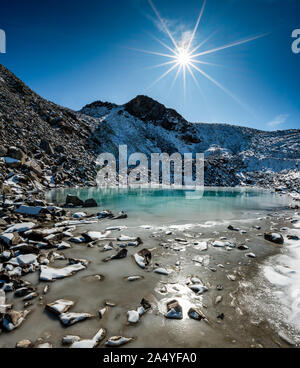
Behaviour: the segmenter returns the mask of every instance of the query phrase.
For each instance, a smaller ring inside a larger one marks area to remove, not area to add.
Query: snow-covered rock
[[[31,222],[22,222],[24,223],[20,223],[12,225],[7,228],[4,233],[10,233],[15,232],[22,233],[27,231],[35,227],[36,225],[35,223]]]
[[[64,299],[60,299],[46,305],[46,309],[57,315],[59,315],[68,311],[75,303],[72,301]]]
[[[134,340],[134,338],[130,338],[119,336],[112,336],[114,337],[110,337],[106,342],[105,345],[111,347],[120,346],[128,343]]]
[[[20,214],[32,216],[36,216],[40,214],[43,208],[44,207],[38,206],[30,206],[22,205],[17,209],[15,211],[16,213],[20,213]]]
[[[77,313],[68,312],[64,313],[59,314],[59,318],[62,324],[66,326],[69,326],[74,324],[85,320],[90,318],[94,317],[94,316],[88,313]]]
[[[69,265],[63,268],[53,268],[48,266],[42,265],[41,264],[40,280],[45,281],[51,281],[57,279],[61,279],[70,276],[79,271],[86,269],[86,267],[80,263],[74,263],[76,264]]]

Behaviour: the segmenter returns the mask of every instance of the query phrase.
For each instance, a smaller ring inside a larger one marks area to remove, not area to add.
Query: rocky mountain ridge
[[[291,130],[268,132],[245,127],[222,124],[190,123],[174,110],[168,108],[146,96],[138,96],[128,103],[122,106],[104,104],[98,101],[84,107],[79,113],[99,119],[99,126],[94,132],[93,139],[97,142],[101,142],[99,153],[105,151],[117,154],[118,144],[127,144],[129,153],[142,152],[149,155],[153,152],[166,152],[170,154],[174,152],[200,152],[205,154],[205,185],[215,186],[255,185],[265,187],[281,186],[291,188],[299,188],[300,130]]]
[[[264,187],[284,187],[290,190],[294,188],[299,190],[300,130],[293,130],[266,132],[244,127],[220,124],[190,123],[174,110],[169,108],[146,96],[138,96],[126,104],[121,106],[107,102],[97,101],[85,106],[78,112],[55,104],[40,97],[5,67],[0,65],[0,183],[5,183],[11,174],[24,174],[31,179],[33,188],[49,188],[67,186],[95,186],[96,167],[95,158],[102,152],[118,153],[118,145],[127,144],[129,153],[142,152],[149,155],[154,152],[203,152],[206,158],[205,167],[205,184],[212,186],[254,185]]]

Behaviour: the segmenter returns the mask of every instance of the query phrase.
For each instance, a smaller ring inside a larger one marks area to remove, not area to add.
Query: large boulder
[[[68,194],[66,200],[66,205],[81,206],[85,203],[81,200],[81,199],[74,195]]]
[[[93,199],[93,198],[89,198],[91,199],[88,199],[84,202],[83,207],[98,207],[98,205],[96,201],[96,200]]]

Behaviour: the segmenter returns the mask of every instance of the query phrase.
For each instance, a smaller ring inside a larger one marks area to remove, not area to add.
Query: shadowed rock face
[[[99,100],[97,101],[96,101],[86,105],[82,110],[87,109],[100,108],[104,108],[111,109],[115,107],[117,107],[117,105],[109,102],[104,102]]]
[[[125,107],[126,111],[132,115],[146,122],[148,121],[155,122],[161,122],[165,128],[172,128],[172,120],[175,120],[179,122],[183,122],[187,123],[185,119],[174,110],[168,109],[163,105],[149,97],[142,95],[140,95],[135,98],[126,104]]]

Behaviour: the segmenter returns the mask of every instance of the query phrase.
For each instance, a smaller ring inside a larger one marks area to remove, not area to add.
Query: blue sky
[[[229,95],[195,70],[198,87],[191,76],[187,76],[185,96],[181,73],[171,90],[176,68],[152,88],[147,88],[170,67],[151,68],[168,60],[162,56],[143,53],[135,49],[141,49],[163,53],[171,53],[152,36],[172,47],[172,43],[147,0],[71,0],[45,0],[41,1],[1,0],[0,29],[5,30],[7,39],[7,54],[0,54],[0,62],[11,70],[40,95],[61,105],[78,110],[84,105],[95,100],[100,100],[123,104],[139,94],[145,94],[174,109],[191,121],[231,123],[266,130],[300,128],[300,54],[291,53],[292,31],[300,27],[300,1],[293,0],[208,0],[194,40],[195,47],[213,33],[213,35],[198,51],[204,51],[261,34],[269,33],[268,35],[250,42],[199,57],[204,62],[219,65],[197,64],[208,75],[229,91]],[[193,30],[204,0],[152,0],[177,43]]]

